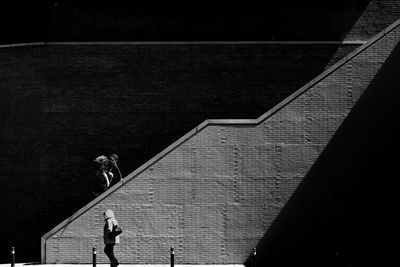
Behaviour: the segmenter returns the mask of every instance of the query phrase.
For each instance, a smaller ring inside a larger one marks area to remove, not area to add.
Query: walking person
[[[104,251],[110,261],[110,267],[116,267],[120,264],[119,263],[114,254],[114,245],[120,243],[120,239],[119,236],[115,236],[112,234],[114,226],[118,225],[118,221],[115,219],[113,211],[109,209],[108,209],[103,213],[105,222],[104,228],[104,232],[103,237],[105,246]]]

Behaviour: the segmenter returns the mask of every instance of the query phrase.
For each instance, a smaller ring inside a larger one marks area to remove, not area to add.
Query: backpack
[[[122,233],[122,228],[118,225],[114,225],[111,233],[112,236],[115,237]]]

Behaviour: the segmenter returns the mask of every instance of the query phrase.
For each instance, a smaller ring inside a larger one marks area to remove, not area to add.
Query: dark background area
[[[100,154],[118,153],[121,158],[120,166],[124,176],[134,170],[206,119],[217,118],[256,118],[274,106],[357,46],[325,45],[196,45],[170,45],[155,46],[44,46],[2,47],[0,51],[0,95],[4,102],[0,109],[1,116],[0,123],[0,161],[4,169],[0,181],[2,192],[0,199],[4,225],[1,229],[0,262],[9,262],[9,246],[17,246],[17,262],[40,261],[40,236],[71,215],[93,198],[90,192],[92,187],[90,161]],[[40,42],[105,41],[301,41],[311,40],[328,41],[342,41],[362,14],[369,1],[339,1],[290,3],[285,2],[240,4],[224,2],[206,2],[179,4],[158,4],[152,2],[129,4],[120,0],[107,3],[91,1],[11,1],[0,4],[0,44]],[[380,23],[371,23],[372,32],[383,29]],[[385,16],[390,17],[390,12],[376,13],[377,22]],[[356,224],[360,220],[355,214],[352,223]],[[387,19],[387,25],[395,21]],[[351,228],[342,233],[350,233]]]
[[[173,2],[161,3],[154,1],[51,1],[25,1],[18,0],[2,2],[0,17],[0,37],[1,43],[17,43],[51,41],[233,41],[308,40],[332,40],[341,41],[345,36],[369,1],[365,0],[339,1],[324,1],[323,3],[315,1],[250,1],[246,2],[226,1],[219,1]]]

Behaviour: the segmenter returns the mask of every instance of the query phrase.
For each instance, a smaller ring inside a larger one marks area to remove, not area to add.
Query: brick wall
[[[39,50],[27,47],[17,49],[0,49],[0,97],[2,101],[0,109],[0,160],[3,171],[0,176],[0,208],[3,214],[2,226],[0,232],[2,239],[0,249],[5,252],[0,260],[10,260],[7,253],[12,245],[17,247],[19,255],[29,255],[39,253],[37,237],[40,230],[39,219],[40,212],[39,207],[40,200],[39,196],[40,172],[40,111],[41,101],[38,75],[40,62],[39,57]]]
[[[188,134],[163,153],[129,176],[126,183],[117,185],[107,193],[92,202],[77,215],[46,235],[45,256],[48,263],[76,263],[91,262],[90,251],[92,246],[102,247],[101,238],[103,221],[101,215],[106,208],[113,209],[120,223],[125,229],[121,243],[117,249],[117,256],[123,263],[169,263],[168,249],[175,246],[177,263],[215,264],[220,263],[242,263],[246,261],[252,247],[257,246],[261,248],[269,241],[271,229],[280,229],[280,239],[299,249],[312,243],[315,249],[319,245],[305,239],[307,232],[297,236],[298,240],[285,235],[285,224],[276,225],[277,220],[291,214],[284,214],[288,202],[310,172],[333,138],[366,89],[370,87],[384,63],[392,57],[398,57],[397,47],[400,31],[398,23],[386,33],[381,34],[309,83],[254,122],[216,121],[203,124]],[[99,254],[99,262],[106,262],[105,255]],[[309,183],[308,191],[315,186]],[[280,255],[290,256],[281,251]],[[316,212],[313,216],[321,214]]]
[[[39,259],[39,240],[41,236],[91,200],[92,176],[90,169],[90,161],[99,154],[117,152],[121,157],[121,167],[124,174],[130,173],[206,119],[215,118],[256,118],[353,50],[359,45],[316,44],[312,45],[286,44],[276,44],[263,45],[124,45],[52,45],[0,46],[0,95],[2,99],[0,125],[0,160],[2,164],[0,206],[3,212],[3,223],[8,226],[0,229],[4,241],[0,245],[0,251],[7,251],[12,244],[17,247],[18,254],[17,261],[34,261]],[[366,5],[353,5],[348,9],[342,5],[329,12],[329,19],[323,21],[305,38],[304,31],[311,24],[307,22],[297,31],[292,27],[284,39],[337,39],[349,30]],[[358,31],[363,30],[362,40],[366,40],[395,18],[398,11],[397,1],[383,1],[367,6],[368,14],[357,27]],[[303,11],[318,13],[318,21],[327,17],[317,9],[310,10],[302,6]],[[0,254],[0,261],[8,261],[8,255]],[[293,19],[289,25],[298,25],[299,20]],[[329,26],[320,36],[322,25]],[[285,27],[278,30],[285,34]]]
[[[337,49],[338,45],[256,45],[167,45],[133,45],[49,46],[41,48],[41,92],[43,97],[41,119],[41,225],[44,233],[92,199],[91,192],[93,176],[90,165],[91,160],[99,154],[117,152],[121,158],[121,168],[125,175],[134,170],[206,119],[215,118],[257,118],[266,108],[270,108],[321,72]],[[345,46],[351,50],[356,46]]]
[[[56,3],[22,3],[16,6],[3,4],[0,16],[0,22],[6,26],[0,29],[1,38],[0,43],[22,43],[40,41],[190,41],[207,40],[211,41],[276,40],[342,40],[362,13],[370,0],[348,0],[322,5],[313,1],[293,2],[289,6],[284,2],[272,2],[267,5],[259,3],[247,4],[222,1],[216,3],[208,1],[196,6],[186,3],[175,5],[171,3],[166,4],[132,3],[124,1],[115,1],[111,3],[99,3],[95,5],[82,2],[60,1]],[[375,10],[374,16],[390,16],[392,10],[387,8],[388,3],[395,0],[381,1],[380,9]]]
[[[90,161],[99,154],[117,152],[121,157],[121,168],[125,176],[208,118],[255,118],[274,105],[321,72],[326,66],[334,63],[359,45],[313,44],[222,44],[196,45],[189,44],[119,45],[76,45],[60,45],[1,47],[0,79],[2,100],[1,157],[4,168],[0,181],[3,189],[0,204],[6,215],[5,223],[20,230],[1,229],[5,240],[1,245],[4,251],[16,245],[20,261],[29,261],[39,256],[39,237],[93,199],[91,192],[93,185]],[[28,227],[19,218],[25,218],[33,224]],[[337,54],[338,47],[342,52]]]
[[[351,29],[344,38],[344,40],[367,40],[378,33],[383,29],[389,26],[393,21],[397,20],[400,16],[400,2],[396,0],[387,0],[383,1],[370,1],[363,11],[363,15],[358,18],[354,23]]]

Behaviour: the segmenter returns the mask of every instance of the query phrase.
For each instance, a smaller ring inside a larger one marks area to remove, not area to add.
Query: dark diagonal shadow
[[[395,192],[395,183],[399,176],[399,164],[398,160],[400,131],[398,126],[400,122],[400,77],[399,73],[400,59],[400,49],[398,45],[368,87],[363,95],[306,176],[274,222],[257,245],[257,266],[380,266],[391,257],[391,241],[395,229],[394,219],[398,208],[394,206]],[[250,256],[245,263],[248,267],[253,264]]]

